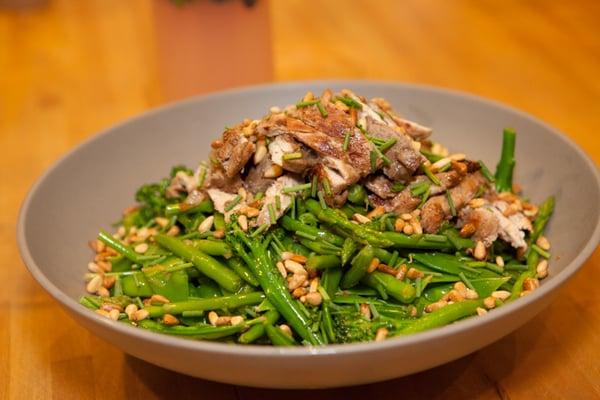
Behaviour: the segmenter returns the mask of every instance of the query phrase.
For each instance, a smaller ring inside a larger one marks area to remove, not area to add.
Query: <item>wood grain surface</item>
[[[3,312],[0,324],[0,398],[19,399],[137,399],[172,398],[232,399],[421,398],[444,399],[600,399],[600,294],[597,283],[600,278],[600,254],[598,250],[562,292],[558,300],[526,326],[481,351],[432,370],[388,382],[351,388],[321,391],[274,391],[236,387],[194,379],[158,368],[128,356],[76,325],[32,279],[20,260],[15,241],[15,222],[21,200],[32,183],[55,159],[92,134],[123,119],[165,102],[167,89],[157,77],[161,54],[156,47],[152,2],[141,0],[49,0],[32,9],[0,10],[0,283],[0,306]],[[319,78],[371,78],[425,83],[468,91],[513,105],[549,122],[571,137],[599,163],[600,155],[600,1],[483,0],[321,1],[273,0],[269,3],[274,80]]]

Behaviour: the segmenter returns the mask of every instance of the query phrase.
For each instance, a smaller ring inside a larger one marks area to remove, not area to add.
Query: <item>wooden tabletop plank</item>
[[[160,77],[159,65],[169,56],[157,46],[153,1],[89,0],[82,2],[51,0],[33,10],[0,10],[0,254],[1,307],[5,310],[0,328],[0,398],[152,399],[156,398],[301,399],[353,398],[514,399],[600,398],[600,293],[596,287],[600,272],[600,254],[598,250],[546,311],[512,334],[478,352],[432,370],[384,383],[323,391],[277,391],[235,387],[187,377],[132,358],[78,326],[31,278],[20,261],[14,235],[18,207],[31,184],[51,163],[81,141],[112,124],[169,100],[169,82]],[[334,0],[315,2],[288,0],[269,2],[274,80],[326,78],[366,78],[424,83],[467,91],[507,103],[530,113],[559,128],[586,150],[596,162],[600,162],[600,78],[600,3],[596,1],[547,2],[543,1],[415,0],[396,1]]]

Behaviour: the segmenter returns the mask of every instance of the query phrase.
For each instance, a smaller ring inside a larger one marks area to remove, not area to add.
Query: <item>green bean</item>
[[[215,259],[191,246],[185,244],[177,238],[161,234],[155,236],[155,241],[185,260],[193,263],[200,272],[217,282],[223,288],[231,292],[236,292],[242,286],[242,281],[239,276]]]
[[[303,232],[308,234],[314,237],[321,239],[337,246],[342,246],[344,242],[344,239],[330,232],[323,230],[319,229],[315,227],[304,224],[297,220],[295,220],[286,215],[281,218],[280,221],[283,228],[291,232]]]
[[[243,344],[249,344],[254,342],[264,336],[265,332],[265,325],[261,323],[254,325],[248,330],[239,336],[238,341]],[[267,324],[274,324],[279,319],[280,315],[277,310],[269,310],[262,316]]]
[[[265,326],[265,331],[271,342],[275,346],[292,346],[297,345],[293,338],[283,331],[278,327],[273,326],[272,324],[266,323]]]
[[[245,281],[252,286],[257,287],[260,285],[257,279],[254,275],[244,263],[242,260],[236,257],[233,257],[227,260],[227,265],[238,275]]]
[[[356,250],[357,246],[355,241],[350,238],[346,238],[344,241],[341,252],[341,262],[344,267],[349,261],[350,261]]]
[[[167,205],[165,210],[165,214],[169,217],[175,215],[191,213],[196,212],[206,213],[210,213],[214,211],[213,202],[207,199],[195,205],[190,205],[186,203],[172,204]]]
[[[366,275],[362,278],[362,282],[367,285],[374,288],[378,285],[382,285],[387,294],[397,300],[404,303],[410,303],[415,299],[416,293],[415,287],[408,283],[400,280],[389,274],[377,271],[371,273]]]
[[[342,274],[342,270],[339,268],[334,268],[330,269],[327,269],[323,271],[321,278],[321,283],[330,297],[333,297],[337,291],[341,280]]]
[[[503,130],[503,137],[501,157],[497,167],[495,176],[496,184],[496,188],[498,192],[505,192],[512,191],[512,185],[513,171],[515,164],[515,158],[514,158],[516,138],[516,134],[514,130],[507,128]]]
[[[152,320],[147,319],[137,322],[139,327],[156,332],[179,336],[193,337],[193,338],[198,339],[213,340],[233,335],[240,332],[245,328],[245,324],[241,324],[233,326],[227,326],[215,327],[210,325],[192,326],[167,326]]]
[[[370,264],[374,257],[374,250],[372,246],[368,245],[363,247],[351,262],[351,267],[344,275],[341,282],[340,286],[344,289],[350,288],[358,284],[365,274],[366,274]]]
[[[186,301],[167,303],[160,306],[146,306],[145,308],[150,314],[152,318],[161,316],[165,314],[170,314],[175,315],[180,314],[185,311],[203,311],[219,309],[233,309],[241,306],[258,304],[265,299],[265,294],[261,292],[252,292],[250,293],[212,298],[200,299],[191,299]]]
[[[232,255],[232,251],[229,245],[223,241],[217,240],[197,239],[199,240],[193,240],[191,245],[195,248],[209,255],[214,256],[221,256],[225,258],[230,258]]]
[[[333,255],[312,255],[307,258],[306,267],[316,269],[324,269],[340,267],[342,265],[340,257]]]
[[[333,247],[325,242],[320,242],[302,238],[300,241],[301,244],[314,252],[318,254],[327,255],[338,255],[341,253],[341,249]]]
[[[160,257],[159,255],[153,256],[143,256],[140,254],[135,252],[130,246],[126,245],[119,240],[115,238],[104,230],[102,230],[98,235],[98,239],[128,259],[137,264],[143,264],[144,261]]]
[[[311,330],[309,318],[303,313],[298,304],[292,298],[286,287],[282,278],[272,261],[268,256],[266,251],[261,242],[247,238],[241,231],[236,230],[235,235],[236,239],[241,240],[250,250],[253,257],[249,257],[241,245],[233,245],[236,252],[245,260],[249,267],[257,278],[268,299],[291,326],[294,331],[310,344],[317,345],[323,343],[322,339]]]
[[[424,315],[418,319],[414,320],[408,325],[397,332],[397,333],[402,335],[415,333],[443,326],[451,323],[457,320],[476,314],[476,309],[482,306],[483,304],[482,300],[466,300],[460,302],[454,303],[432,312]]]

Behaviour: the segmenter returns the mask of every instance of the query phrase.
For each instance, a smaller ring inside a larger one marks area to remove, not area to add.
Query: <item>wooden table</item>
[[[427,372],[389,382],[348,389],[308,392],[283,392],[235,387],[190,378],[135,360],[76,325],[31,278],[20,261],[15,242],[15,222],[20,202],[33,181],[59,156],[100,129],[164,102],[163,90],[157,82],[151,3],[143,0],[55,0],[36,10],[0,11],[0,256],[0,305],[4,311],[0,325],[0,398],[23,399],[46,398],[66,399],[111,398],[145,399],[166,397],[191,398],[295,399],[350,398],[531,399],[583,399],[600,397],[600,296],[596,279],[600,279],[600,251],[596,252],[551,307],[518,331],[479,352]],[[600,78],[600,3],[596,1],[441,0],[367,1],[293,1],[270,2],[275,81],[329,77],[385,79],[425,83],[464,90],[505,102],[546,120],[565,132],[600,163]]]

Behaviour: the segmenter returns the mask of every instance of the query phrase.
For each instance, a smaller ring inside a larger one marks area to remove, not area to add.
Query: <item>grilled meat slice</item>
[[[232,193],[237,193],[238,190],[243,184],[242,180],[239,174],[237,174],[232,177],[228,177],[222,167],[217,165],[213,165],[208,174],[206,181],[209,188],[213,188],[220,189],[227,192]]]
[[[272,162],[283,167],[283,169],[294,173],[303,174],[319,162],[319,158],[314,151],[299,143],[289,134],[283,134],[275,137],[271,142],[268,147]],[[287,153],[301,153],[302,157],[297,159],[287,160],[283,160],[283,155]]]
[[[446,196],[439,195],[429,199],[424,205],[421,214],[421,224],[426,233],[434,233],[438,231],[443,221],[451,218],[451,211]],[[454,206],[457,211],[461,210],[475,195],[482,186],[487,185],[487,181],[480,172],[476,172],[468,175],[456,186],[449,190]]]
[[[257,218],[256,222],[256,226],[260,226],[264,224],[271,224],[269,209],[270,207],[275,213],[275,219],[278,220],[285,212],[291,203],[295,193],[283,193],[283,188],[294,186],[300,184],[301,181],[289,175],[285,175],[276,179],[266,191],[263,201],[263,205]],[[277,202],[276,197],[279,196],[280,209],[276,207]]]
[[[376,122],[372,117],[366,117],[367,130],[372,136],[387,140],[396,139],[396,143],[384,154],[391,160],[391,164],[383,169],[384,174],[393,180],[407,181],[414,173],[425,159],[414,147],[410,138],[396,131],[392,128],[382,123]]]
[[[412,121],[402,118],[394,112],[390,104],[385,100],[381,98],[373,98],[368,103],[369,106],[378,112],[378,114],[383,114],[382,117],[389,126],[388,118],[392,120],[396,126],[400,127],[403,131],[414,139],[419,141],[427,139],[432,133],[432,129],[424,126]]]
[[[212,143],[213,150],[212,155],[221,165],[227,177],[232,178],[242,170],[254,152],[255,150],[255,145],[245,137],[240,127],[236,127],[228,129],[224,132],[222,140],[217,140]]]
[[[271,161],[268,157],[264,157],[262,161],[258,164],[253,166],[249,169],[244,181],[244,186],[247,190],[253,194],[260,192],[264,192],[267,188],[271,186],[275,179],[271,178],[264,178],[265,171],[271,167]]]
[[[369,177],[364,181],[365,187],[382,199],[389,199],[393,198],[398,194],[392,191],[393,182],[384,176],[380,175],[374,175]]]

